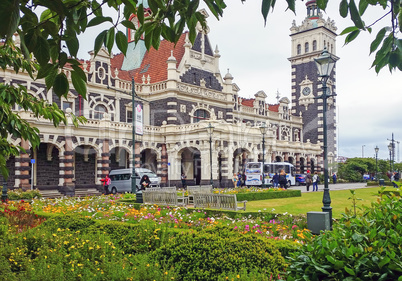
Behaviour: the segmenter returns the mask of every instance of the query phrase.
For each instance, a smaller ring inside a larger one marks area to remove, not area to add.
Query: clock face
[[[310,94],[311,90],[309,87],[304,87],[302,91],[302,93],[306,96]]]

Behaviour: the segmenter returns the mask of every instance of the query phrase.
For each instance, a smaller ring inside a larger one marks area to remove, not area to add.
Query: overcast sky
[[[306,16],[305,1],[296,0],[296,16],[290,11],[286,11],[286,1],[277,1],[274,12],[269,14],[267,24],[265,28],[261,11],[261,1],[248,0],[242,5],[240,0],[227,0],[223,18],[217,21],[209,11],[208,23],[210,27],[209,39],[214,50],[217,44],[221,55],[220,62],[221,75],[225,75],[228,69],[234,77],[234,81],[240,88],[240,95],[247,98],[262,90],[268,95],[267,102],[276,103],[276,91],[283,97],[291,98],[291,66],[289,61],[291,44],[290,29],[293,19],[299,26]],[[379,158],[385,159],[389,158],[388,144],[393,132],[395,140],[402,142],[402,108],[402,72],[395,72],[391,74],[385,68],[377,75],[374,69],[370,69],[374,56],[369,56],[369,46],[380,28],[389,23],[387,18],[379,22],[379,26],[373,28],[373,34],[362,34],[353,42],[344,47],[344,36],[338,36],[337,41],[337,50],[336,55],[341,58],[337,63],[336,69],[337,79],[336,91],[337,95],[338,137],[338,156],[351,157],[375,157],[374,146],[379,146]],[[350,18],[344,19],[340,17],[338,9],[339,1],[330,0],[324,19],[329,17],[335,21],[338,28],[338,35],[345,28],[352,25]],[[86,34],[81,40],[81,47],[79,57],[88,59],[87,52],[93,48],[94,38]],[[366,24],[371,24],[385,13],[382,9],[378,9],[364,18]],[[399,162],[399,148],[396,144],[395,160]]]
[[[374,146],[379,145],[379,158],[385,159],[389,158],[388,144],[393,132],[395,140],[402,142],[402,72],[391,73],[385,68],[377,75],[374,70],[370,68],[375,55],[369,56],[369,45],[379,30],[389,21],[384,19],[373,30],[373,34],[362,34],[353,42],[344,46],[344,36],[338,36],[337,41],[337,56],[341,58],[337,63],[336,69],[337,81],[336,90],[337,94],[338,136],[338,155],[349,157],[365,157],[375,157]],[[217,44],[221,55],[220,66],[223,75],[229,70],[234,77],[234,81],[241,89],[240,94],[244,97],[253,97],[259,90],[263,90],[268,96],[267,101],[272,103],[276,102],[275,96],[277,91],[283,96],[291,98],[291,66],[289,61],[291,44],[290,28],[294,18],[299,26],[306,16],[305,1],[296,0],[296,16],[290,11],[286,11],[286,1],[277,1],[274,12],[269,14],[267,24],[265,28],[261,11],[261,1],[253,1],[249,0],[242,4],[240,0],[236,1],[226,1],[228,5],[221,20],[217,21],[210,12],[208,20],[211,31],[209,36],[213,49]],[[352,25],[350,19],[340,18],[338,9],[339,1],[330,0],[324,19],[330,18],[336,21],[338,35],[345,28]],[[385,13],[382,9],[377,9],[364,18],[366,24],[371,24]],[[398,153],[398,145],[396,145],[395,161],[399,160]]]

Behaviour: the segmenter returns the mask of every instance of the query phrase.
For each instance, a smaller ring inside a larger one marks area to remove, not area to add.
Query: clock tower
[[[337,59],[336,54],[336,30],[335,21],[328,19],[324,20],[322,13],[318,7],[315,0],[306,2],[307,15],[299,27],[294,20],[290,29],[291,33],[291,56],[288,60],[291,62],[292,74],[292,113],[302,117],[303,123],[303,140],[313,143],[323,142],[323,100],[316,98],[322,94],[322,84],[318,76],[317,70],[314,59],[319,57],[325,46],[329,53]],[[337,155],[336,142],[336,97],[332,96],[327,99],[327,122],[328,144],[328,160],[329,164],[334,163]],[[327,83],[327,94],[335,94],[336,70],[335,68]]]

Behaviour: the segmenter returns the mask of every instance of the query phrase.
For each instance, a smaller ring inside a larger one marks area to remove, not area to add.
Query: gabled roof
[[[176,59],[178,64],[180,64],[182,58],[185,50],[183,46],[185,41],[186,33],[183,33],[175,46],[174,43],[169,42],[165,40],[161,41],[158,51],[153,48],[146,52],[140,65],[140,67],[126,71],[121,69],[125,58],[123,54],[119,54],[114,56],[111,60],[112,71],[117,68],[119,71],[118,77],[121,79],[130,81],[133,75],[136,83],[142,83],[142,78],[144,75],[146,79],[149,75],[151,79],[151,83],[161,82],[167,80],[167,61],[171,54],[171,50],[173,50],[173,55]]]

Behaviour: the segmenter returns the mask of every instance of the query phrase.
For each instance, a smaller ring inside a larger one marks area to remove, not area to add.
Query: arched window
[[[209,112],[203,109],[199,109],[195,111],[193,119],[193,123],[197,123],[202,120],[208,120],[210,117]]]
[[[313,42],[313,51],[317,51],[317,42],[315,39]]]
[[[107,113],[107,110],[105,106],[103,105],[99,105],[95,106],[93,117],[95,119],[103,119],[105,113]]]
[[[300,55],[301,53],[301,46],[299,43],[297,46],[297,55]]]
[[[307,41],[305,44],[305,53],[308,53],[309,51],[309,44]]]

